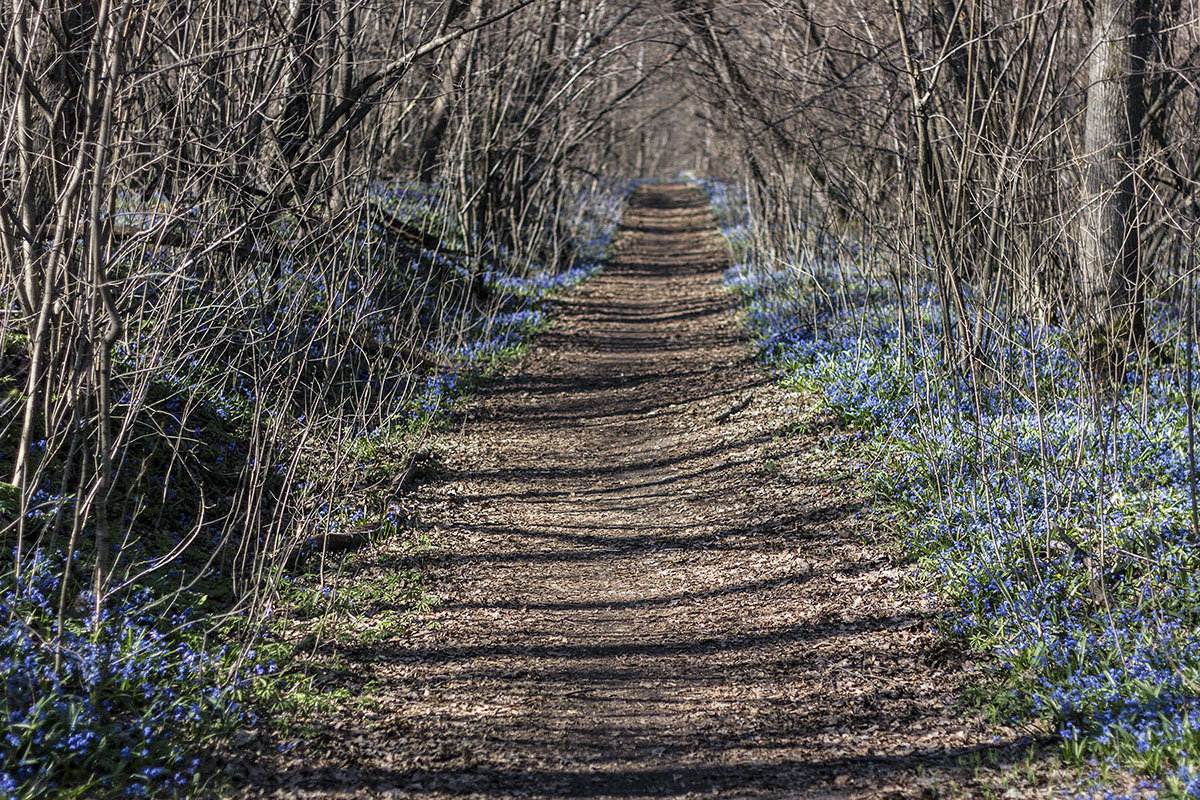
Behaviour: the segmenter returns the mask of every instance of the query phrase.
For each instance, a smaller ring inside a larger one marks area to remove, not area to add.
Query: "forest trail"
[[[729,255],[701,193],[686,184],[651,184],[632,197],[609,269],[562,301],[557,323],[516,370],[490,383],[471,403],[463,425],[445,438],[445,470],[419,489],[420,519],[433,545],[413,560],[443,604],[424,615],[412,632],[374,645],[342,648],[339,676],[361,696],[355,707],[330,714],[329,730],[254,771],[249,796],[450,798],[965,797],[1008,786],[1023,749],[953,706],[967,665],[932,634],[933,609],[918,592],[902,589],[910,571],[869,542],[846,469],[820,449],[817,432],[784,434],[805,420],[805,399],[783,392],[753,363],[720,280]]]

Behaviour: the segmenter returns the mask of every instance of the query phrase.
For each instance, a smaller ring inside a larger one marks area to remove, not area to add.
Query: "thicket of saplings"
[[[686,20],[708,69],[696,70],[728,134],[741,137],[747,181],[708,185],[740,257],[728,276],[764,355],[790,381],[817,389],[857,443],[881,511],[896,527],[952,609],[948,627],[992,658],[996,683],[987,693],[997,714],[1036,735],[1057,735],[1071,758],[1134,769],[1153,779],[1141,788],[1188,796],[1200,795],[1200,590],[1195,447],[1197,192],[1200,97],[1195,92],[1200,25],[1194,3],[1111,0],[1012,4],[965,0],[947,3],[866,3],[850,16],[837,4],[776,2],[716,8],[692,5]]]
[[[0,157],[0,382],[0,500],[3,544],[13,555],[3,576],[1,794],[147,793],[194,782],[196,745],[238,721],[257,674],[271,669],[260,643],[289,564],[318,563],[326,534],[382,533],[399,521],[391,490],[428,424],[541,321],[540,298],[590,270],[604,252],[621,193],[597,178],[605,160],[658,168],[678,149],[704,142],[695,164],[746,183],[708,186],[742,258],[729,276],[764,352],[789,378],[819,390],[865,448],[880,501],[951,603],[955,630],[996,659],[998,712],[1021,723],[1043,719],[1072,756],[1141,768],[1175,794],[1198,793],[1197,511],[1194,456],[1195,258],[1199,30],[1192,0],[959,0],[836,2],[648,3],[359,0],[187,3],[167,10],[135,0],[58,1],[5,6]],[[673,97],[661,78],[682,80],[691,94]]]
[[[56,0],[7,4],[1,12],[0,293],[0,541],[7,554],[0,579],[0,797],[162,794],[194,787],[204,745],[245,721],[249,702],[270,693],[271,659],[288,648],[268,639],[291,573],[317,572],[331,535],[385,536],[399,521],[395,490],[423,436],[473,381],[519,348],[523,335],[543,324],[542,300],[601,264],[624,191],[595,169],[613,133],[610,115],[632,94],[612,65],[610,35],[623,13],[602,3],[362,0],[153,4],[138,0]]]

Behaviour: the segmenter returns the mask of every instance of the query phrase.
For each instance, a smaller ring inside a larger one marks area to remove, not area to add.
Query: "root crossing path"
[[[780,391],[752,362],[720,278],[729,256],[701,193],[686,184],[643,186],[630,201],[611,267],[563,301],[555,328],[539,338],[522,365],[482,390],[459,428],[444,437],[442,470],[420,488],[420,523],[431,542],[425,550],[385,559],[352,579],[366,582],[413,565],[442,602],[405,633],[376,643],[340,645],[334,679],[351,687],[355,701],[328,712],[322,731],[252,773],[248,795],[325,797],[752,798],[974,796],[1007,785],[1021,749],[954,706],[966,665],[931,633],[932,610],[909,585],[911,572],[868,541],[850,476],[819,447],[820,423],[806,417],[804,398]]]

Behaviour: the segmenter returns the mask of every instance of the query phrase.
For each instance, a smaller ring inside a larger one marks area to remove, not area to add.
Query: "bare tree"
[[[1083,147],[1083,208],[1080,216],[1079,251],[1082,313],[1089,330],[1089,358],[1095,375],[1112,374],[1144,326],[1144,279],[1140,250],[1139,219],[1136,182],[1144,122],[1144,84],[1152,9],[1148,0],[1099,0],[1092,9],[1092,44],[1084,65],[1088,82]]]

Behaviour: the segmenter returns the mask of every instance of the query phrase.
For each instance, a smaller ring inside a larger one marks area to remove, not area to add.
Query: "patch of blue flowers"
[[[5,575],[0,600],[0,678],[4,683],[0,714],[5,724],[0,744],[0,799],[116,794],[130,797],[167,796],[195,783],[198,744],[245,717],[239,698],[249,676],[271,667],[254,663],[253,655],[235,670],[230,647],[201,647],[196,618],[187,612],[164,615],[147,610],[152,599],[146,590],[134,592],[96,617],[58,619],[57,609],[62,587],[62,559],[37,551],[23,558],[19,580],[12,571]],[[76,605],[90,606],[90,593],[78,590]]]
[[[1019,715],[1046,720],[1057,732],[1069,757],[1137,770],[1156,778],[1167,795],[1200,797],[1200,545],[1191,521],[1192,476],[1178,317],[1168,304],[1152,308],[1152,338],[1159,352],[1172,350],[1172,359],[1134,363],[1117,395],[1098,399],[1090,393],[1068,330],[1007,319],[987,344],[987,357],[972,370],[952,370],[944,358],[945,326],[933,287],[914,286],[905,298],[885,281],[871,280],[858,245],[815,235],[803,253],[771,260],[749,245],[747,203],[722,184],[705,185],[741,261],[726,276],[761,355],[786,380],[812,388],[847,424],[847,436],[865,448],[866,479],[938,590],[953,603],[948,628],[990,654]]]

